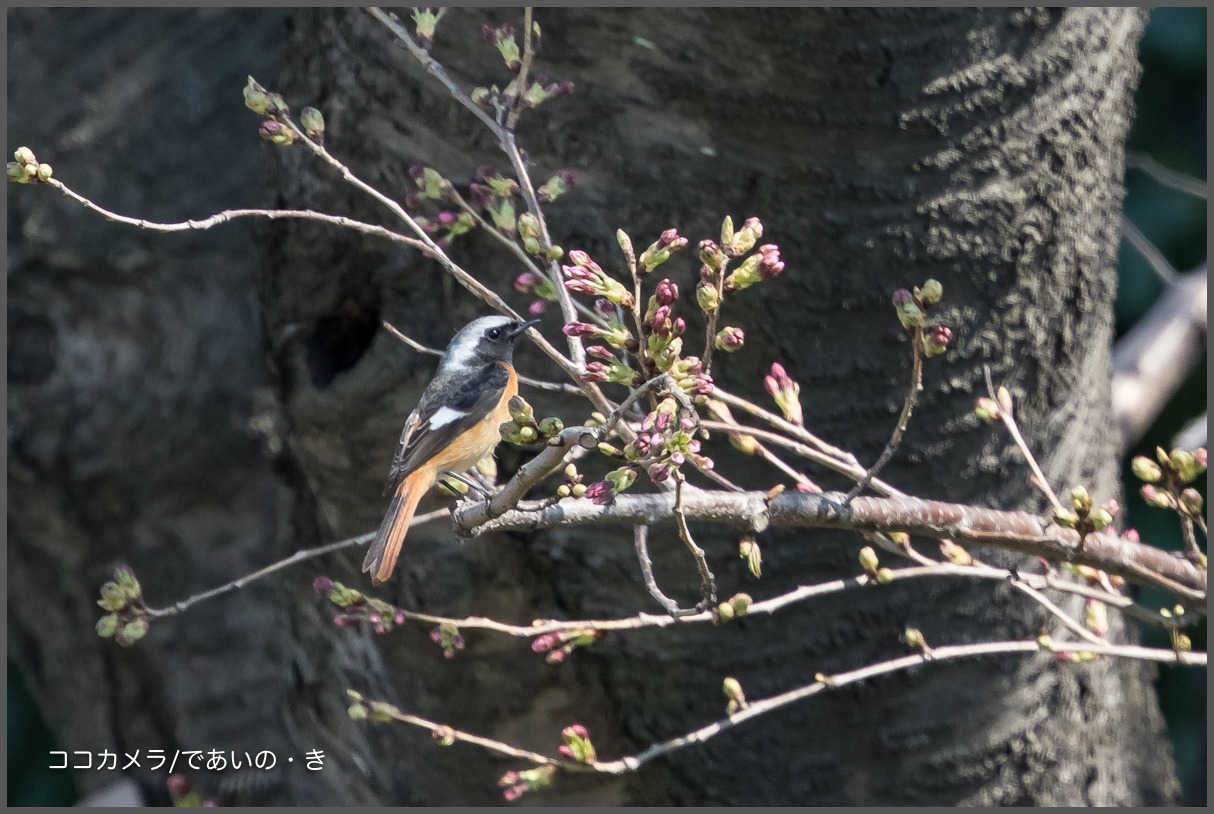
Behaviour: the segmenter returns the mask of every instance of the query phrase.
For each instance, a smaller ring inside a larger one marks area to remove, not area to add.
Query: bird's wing
[[[437,455],[496,408],[509,381],[509,373],[503,365],[495,363],[473,373],[437,378],[427,387],[418,405],[406,420],[384,491],[387,496],[414,470]]]

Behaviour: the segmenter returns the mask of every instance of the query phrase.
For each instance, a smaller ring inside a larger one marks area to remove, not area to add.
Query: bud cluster
[[[7,163],[7,174],[10,182],[22,184],[30,184],[49,180],[53,174],[53,167],[49,164],[40,164],[30,148],[24,146],[17,149],[14,154],[15,161]]]
[[[390,722],[396,719],[402,714],[398,708],[387,702],[367,699],[360,693],[351,689],[347,689],[347,694],[353,702],[348,709],[348,714],[351,719],[357,721],[369,720],[375,722]]]
[[[746,615],[753,603],[752,597],[745,593],[739,593],[716,606],[713,610],[713,624],[721,624]]]
[[[444,657],[448,659],[453,659],[457,651],[463,650],[465,646],[465,641],[455,623],[445,622],[430,630],[430,639],[442,649]]]
[[[588,731],[585,726],[576,723],[562,730],[563,744],[557,749],[561,754],[572,759],[577,762],[586,764],[593,763],[596,759],[596,752],[589,738]]]
[[[1137,456],[1132,461],[1132,470],[1137,477],[1144,482],[1140,494],[1149,505],[1176,511],[1186,518],[1202,519],[1203,499],[1199,491],[1190,485],[1207,470],[1207,451],[1205,447],[1190,451],[1177,448],[1168,453],[1161,447],[1156,448],[1156,461],[1146,456]]]
[[[746,561],[749,572],[756,578],[761,578],[762,574],[762,556],[760,547],[753,535],[749,535],[741,540],[739,544],[739,557]]]
[[[100,598],[97,603],[107,613],[96,623],[96,632],[103,638],[113,637],[118,645],[129,646],[146,636],[150,617],[143,599],[141,587],[132,570],[124,565],[113,570],[113,580],[103,584],[100,590]]]
[[[929,279],[920,287],[915,287],[912,292],[901,288],[893,294],[892,301],[901,325],[911,333],[927,358],[943,354],[947,349],[952,338],[952,329],[942,325],[926,325],[926,314],[942,300],[943,290],[942,285],[937,280]]]
[[[1107,500],[1103,506],[1097,507],[1085,486],[1079,485],[1073,488],[1070,495],[1071,508],[1063,507],[1054,511],[1054,522],[1063,527],[1076,529],[1082,537],[1109,527],[1119,512],[1119,505],[1115,499]]]
[[[556,772],[556,767],[552,765],[543,765],[529,770],[519,771],[507,771],[498,781],[498,786],[503,789],[503,798],[508,801],[514,801],[527,792],[540,790],[551,785]]]
[[[533,408],[525,399],[517,395],[512,397],[507,406],[512,420],[500,425],[499,431],[504,441],[518,446],[542,441],[549,442],[561,433],[564,427],[562,420],[556,417],[546,417],[537,421]]]
[[[587,486],[582,482],[584,477],[578,470],[575,463],[569,463],[563,471],[564,481],[556,488],[556,493],[559,498],[571,497],[579,498],[586,494],[587,490]]]
[[[778,363],[773,363],[771,367],[771,373],[765,377],[764,382],[765,388],[774,400],[788,422],[798,425],[803,425],[804,418],[799,397],[800,389],[799,384],[789,377],[784,367]]]
[[[546,310],[549,303],[558,301],[559,297],[555,285],[546,277],[529,272],[525,272],[516,278],[514,286],[519,293],[531,295],[535,298],[528,307],[528,312],[533,316],[538,316]]]
[[[589,646],[603,637],[604,633],[598,630],[588,628],[578,630],[554,632],[541,635],[534,639],[531,646],[534,653],[546,653],[545,660],[547,664],[560,664],[574,650],[581,647]]]
[[[354,627],[363,622],[369,623],[376,634],[383,634],[389,632],[396,626],[403,625],[406,619],[404,611],[376,598],[367,596],[361,592],[322,576],[313,580],[313,588],[317,594],[327,599],[341,611],[333,619],[334,626],[343,627]]]
[[[747,706],[747,701],[745,695],[741,686],[737,679],[732,677],[726,677],[723,682],[722,690],[727,700],[726,715],[731,716]]]
[[[571,265],[562,266],[565,287],[571,293],[601,297],[616,305],[631,309],[634,304],[633,294],[622,284],[606,274],[598,264],[593,261],[585,251],[575,249],[567,254]]]

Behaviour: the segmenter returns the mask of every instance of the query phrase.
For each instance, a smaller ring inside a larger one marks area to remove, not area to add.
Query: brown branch
[[[707,563],[704,551],[696,543],[688,526],[685,513],[683,509],[685,479],[681,472],[676,471],[674,475],[676,486],[672,510],[676,521],[680,538],[691,552],[701,579],[701,602],[697,607],[698,611],[716,605],[716,589],[714,577]]]
[[[905,497],[890,498],[858,497],[845,506],[839,493],[807,494],[786,491],[769,502],[764,492],[733,493],[693,490],[684,495],[683,508],[686,519],[732,525],[742,529],[761,531],[769,525],[843,529],[861,532],[905,532],[914,535],[996,547],[1042,557],[1052,561],[1089,565],[1138,583],[1154,585],[1186,599],[1204,602],[1207,575],[1185,560],[1158,549],[1106,533],[1089,534],[1080,546],[1079,535],[1027,512],[1005,511]],[[674,519],[674,496],[669,494],[622,494],[610,506],[600,506],[585,500],[568,500],[544,508],[512,510],[488,522],[473,511],[481,504],[457,507],[454,513],[456,526],[473,537],[493,530],[522,531],[589,524],[653,524]]]
[[[1112,406],[1119,437],[1119,453],[1124,454],[1140,439],[1203,356],[1207,340],[1207,270],[1204,266],[1177,277],[1142,319],[1116,343],[1113,352]]]
[[[941,646],[828,676],[789,691],[751,702],[733,714],[675,738],[655,744],[638,753],[610,761],[597,760],[581,763],[520,749],[504,742],[461,731],[406,713],[387,703],[370,701],[372,711],[383,718],[435,731],[439,729],[458,740],[476,744],[490,751],[529,761],[536,765],[553,765],[571,772],[619,775],[636,771],[647,763],[692,745],[702,743],[738,725],[807,698],[883,675],[904,671],[916,667],[967,658],[1006,654],[1041,654],[1044,648],[1036,641],[1001,641]],[[1206,666],[1207,654],[1203,652],[1186,652],[1129,645],[1083,643],[1053,643],[1049,650],[1055,654],[1080,653],[1191,666]],[[352,693],[362,703],[362,696]]]

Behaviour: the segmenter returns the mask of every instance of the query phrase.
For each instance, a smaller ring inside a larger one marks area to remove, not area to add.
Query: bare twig
[[[201,232],[237,219],[251,218],[278,219],[301,219],[321,222],[396,242],[424,251],[426,247],[423,242],[382,227],[342,216],[338,216],[307,210],[236,209],[223,211],[202,219],[168,223],[152,221],[120,215],[107,209],[78,193],[58,179],[52,177],[43,182],[108,220],[156,232],[169,233],[196,230]]]
[[[1206,182],[1171,169],[1163,165],[1148,154],[1140,152],[1127,152],[1125,161],[1127,167],[1144,171],[1160,184],[1204,200],[1207,198]]]
[[[707,563],[704,551],[697,545],[689,529],[683,508],[684,488],[684,477],[681,472],[676,471],[674,475],[676,487],[672,511],[678,527],[679,536],[693,556],[701,579],[701,601],[696,610],[701,610],[716,604],[716,589],[714,577]]]
[[[894,430],[877,461],[866,471],[862,479],[851,488],[844,499],[848,503],[869,486],[874,478],[891,458],[898,447],[905,433],[919,394],[922,389],[923,356],[922,347],[923,327],[916,327],[912,333],[910,343],[912,359],[912,370],[911,385],[906,395],[902,409]]]
[[[143,612],[152,618],[156,618],[177,615],[196,604],[241,588],[266,576],[312,558],[353,546],[364,545],[374,539],[376,533],[372,532],[310,549],[301,550],[284,559],[212,589],[193,595],[162,608],[148,608]],[[410,524],[410,528],[439,519],[448,514],[446,508],[425,514],[414,516]]]
[[[1048,499],[1053,509],[1059,511],[1063,509],[1062,504],[1043,473],[1019,430],[1015,417],[1010,395],[1002,399],[994,387],[989,367],[983,366],[989,395],[999,406],[998,415],[1024,457],[1033,475],[1033,481]],[[1006,388],[1001,388],[1002,393],[1007,393]]]
[[[444,727],[443,731],[458,740],[476,744],[490,751],[529,761],[536,765],[552,765],[571,772],[618,775],[634,772],[649,762],[695,744],[700,744],[744,722],[767,715],[790,704],[833,690],[880,676],[960,659],[1005,654],[1039,654],[1043,652],[1042,645],[1036,641],[999,641],[968,644],[935,646],[928,652],[918,652],[828,676],[792,690],[749,703],[733,714],[680,736],[653,745],[638,753],[610,761],[595,760],[583,763],[548,756],[520,749],[504,742]],[[1206,666],[1208,654],[1128,645],[1083,643],[1053,643],[1049,650],[1055,654],[1088,654],[1190,666]],[[434,731],[443,726],[403,712],[384,702],[370,702],[374,711],[384,718]]]
[[[689,617],[701,613],[700,609],[695,608],[687,609],[680,608],[677,602],[664,594],[657,585],[647,547],[648,527],[642,524],[634,527],[634,545],[645,585],[651,596],[666,610],[670,617],[678,618],[683,617]]]
[[[857,458],[851,453],[826,442],[800,425],[791,423],[780,416],[766,410],[750,401],[734,395],[714,385],[713,397],[762,419],[772,426],[788,435],[801,441],[842,462],[852,465],[856,471],[864,471]]]
[[[1178,275],[1175,269],[1159,250],[1141,231],[1129,218],[1123,215],[1121,224],[1123,235],[1130,244],[1143,258],[1157,275],[1167,284],[1175,284]]]

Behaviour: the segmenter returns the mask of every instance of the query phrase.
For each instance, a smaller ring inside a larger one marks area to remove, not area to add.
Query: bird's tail
[[[385,517],[364,561],[362,571],[371,572],[373,585],[383,583],[391,576],[412,518],[420,500],[433,484],[433,475],[426,467],[413,472],[397,486]]]

